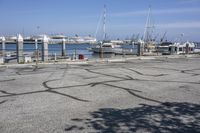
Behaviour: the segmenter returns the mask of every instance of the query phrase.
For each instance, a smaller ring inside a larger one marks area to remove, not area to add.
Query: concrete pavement
[[[38,68],[32,65],[0,67],[0,132],[5,133],[18,132],[16,133],[27,132],[33,133],[38,132],[85,132],[176,132],[200,132],[200,58],[164,58],[160,58],[141,60],[133,60],[106,62],[90,62],[78,64],[71,64],[67,63],[57,64],[40,64]]]

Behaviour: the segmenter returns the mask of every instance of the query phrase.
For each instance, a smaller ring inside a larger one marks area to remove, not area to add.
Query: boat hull
[[[122,53],[123,49],[121,48],[92,48],[91,51],[93,51],[95,53]]]
[[[101,48],[91,48],[91,50],[90,51],[94,53],[102,53],[100,52],[105,53],[110,53],[122,55],[123,54],[129,55],[133,55],[137,54],[136,51],[135,51],[131,49],[116,48],[102,48],[102,51]]]

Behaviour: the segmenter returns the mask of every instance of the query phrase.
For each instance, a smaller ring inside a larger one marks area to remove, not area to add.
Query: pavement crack
[[[15,95],[15,93],[10,93],[6,91],[2,90],[0,90],[0,92],[4,94]]]
[[[126,81],[127,78],[113,75],[101,73],[102,72],[96,72],[89,69],[84,69],[87,71],[94,74],[97,74],[110,77],[114,78],[125,79]]]
[[[52,79],[54,80],[49,80],[42,83],[45,88],[46,88],[48,89],[44,91],[52,93],[57,94],[71,98],[75,100],[81,101],[84,102],[90,102],[87,100],[81,99],[74,96],[69,95],[65,93],[61,93],[54,90],[56,89],[60,89],[73,87],[88,86],[88,83],[87,85],[83,85],[71,86],[57,87],[51,87],[46,84],[53,81],[57,81],[61,79]]]
[[[48,85],[47,85],[49,82],[61,80],[62,79],[52,79],[54,80],[49,80],[42,83],[43,86],[49,90],[54,90],[59,89],[70,88],[81,87],[90,85],[90,83],[88,84],[75,85],[69,86],[65,86],[55,87],[51,87]]]
[[[43,82],[42,85],[46,88],[50,90],[52,89],[56,89],[47,85],[47,83],[54,81],[57,81],[61,79],[51,79],[53,80],[48,80]]]
[[[129,79],[125,79],[127,80],[124,79],[122,80],[111,80],[98,82],[94,82],[87,84],[90,85],[92,87],[93,87],[100,84],[111,83],[119,82],[124,81],[131,80]]]
[[[17,80],[13,78],[13,79],[0,80],[0,82],[5,82]]]
[[[8,101],[9,100],[4,100],[0,102],[0,104],[2,104]]]
[[[134,72],[140,75],[145,76],[151,76],[156,77],[168,75],[169,74],[159,74],[155,75],[149,74],[145,74],[131,68],[124,68],[126,69]]]
[[[131,89],[123,87],[113,85],[109,84],[105,84],[103,85],[109,86],[114,88],[118,88],[126,91],[130,94],[136,97],[141,99],[146,100],[153,102],[159,103],[163,103],[163,102],[149,98],[139,95],[133,92],[133,91],[138,92],[143,92],[138,90],[132,89]]]
[[[57,94],[68,97],[78,101],[85,102],[90,102],[90,101],[78,98],[74,96],[68,95],[69,94],[62,93],[55,91],[52,90],[48,90],[46,91],[52,93]]]
[[[127,88],[114,85],[108,84],[102,84],[104,85],[112,87],[117,88],[124,90],[129,91],[142,92],[142,91],[134,89],[131,89]]]

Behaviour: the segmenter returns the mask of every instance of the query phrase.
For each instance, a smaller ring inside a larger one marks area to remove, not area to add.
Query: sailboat
[[[144,36],[144,45],[145,43],[144,47],[146,51],[147,50],[149,52],[151,52],[155,50],[156,44],[155,46],[155,41],[152,37],[153,32],[155,27],[154,26],[151,19],[152,19],[151,16],[152,15],[151,12],[151,7],[149,7],[149,9],[146,23],[145,27]]]
[[[91,51],[95,53],[102,53],[100,54],[107,53],[121,53],[123,50],[121,46],[108,41],[106,41],[106,6],[104,5],[103,25],[103,41],[102,41],[95,47],[91,48]]]

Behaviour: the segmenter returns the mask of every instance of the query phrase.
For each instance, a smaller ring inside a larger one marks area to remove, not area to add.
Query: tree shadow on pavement
[[[193,133],[200,132],[200,105],[196,104],[188,103],[163,103],[156,106],[142,104],[141,107],[131,108],[126,109],[104,108],[97,110],[99,111],[91,112],[90,115],[92,117],[82,119],[78,118],[74,119],[70,119],[73,125],[69,125],[65,127],[65,131],[85,132],[83,130],[92,130],[96,132],[110,133],[133,132],[138,132],[167,133],[171,132],[182,133]]]

